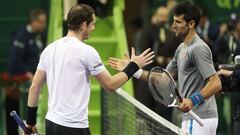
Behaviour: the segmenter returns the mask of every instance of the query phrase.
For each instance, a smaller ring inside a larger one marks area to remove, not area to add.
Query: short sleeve
[[[91,75],[95,76],[104,70],[105,68],[104,64],[103,64],[101,59],[98,53],[95,49],[91,47],[91,49],[90,47],[86,53],[85,52],[85,56],[84,60],[86,64],[86,67],[89,71]]]
[[[210,49],[207,45],[201,45],[197,46],[197,47],[193,49],[193,59],[195,64],[198,69],[199,73],[200,72],[204,79],[206,79],[212,75],[216,73],[213,63],[211,50]]]
[[[174,56],[173,58],[169,63],[166,68],[166,70],[170,73],[176,73],[177,71],[177,60]]]
[[[46,71],[46,48],[42,53],[40,57],[37,69],[39,69],[43,71]]]
[[[180,53],[182,47],[180,46],[182,45],[180,45],[175,52],[174,57],[173,58],[167,66],[166,69],[169,73],[177,73],[178,69],[177,65],[179,53]]]

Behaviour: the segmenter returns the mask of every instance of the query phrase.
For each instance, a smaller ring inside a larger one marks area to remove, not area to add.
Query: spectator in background
[[[175,0],[167,0],[167,4],[166,4],[169,11],[170,13],[177,4],[177,1]]]
[[[214,51],[216,54],[217,58],[217,62],[221,64],[226,64],[233,63],[233,60],[235,56],[240,54],[240,23],[239,19],[235,18],[231,18],[229,23],[228,24],[224,23],[220,26],[219,33],[219,35],[217,39],[215,44]],[[233,40],[231,42],[231,36]]]
[[[134,30],[136,31],[134,35],[134,45],[136,45],[136,46],[140,44],[140,39],[142,34],[143,20],[142,21],[141,17],[138,17],[134,18],[131,22],[131,24]],[[140,49],[139,48],[135,48],[138,50],[136,50],[136,54],[141,54]]]
[[[137,52],[141,52],[147,48],[151,48],[155,53],[156,57],[153,63],[145,68],[146,70],[150,70],[151,68],[155,66],[159,66],[166,67],[166,66],[172,58],[177,47],[179,43],[180,45],[181,39],[176,37],[169,27],[169,12],[168,8],[164,6],[160,6],[156,11],[152,17],[150,26],[147,26],[142,29],[139,39],[140,40],[135,42],[139,44],[136,44],[135,49],[136,47]],[[148,89],[149,89],[148,85],[144,82],[139,81],[137,84],[135,92],[135,98],[141,102],[149,108],[163,117],[168,120],[171,121],[171,117],[172,109],[164,107],[164,106],[156,102],[152,96]]]
[[[219,26],[219,33],[217,38],[214,44],[213,53],[215,55],[216,61],[214,61],[220,64],[233,64],[233,59],[235,56],[240,54],[240,23],[238,19],[236,18],[230,18],[230,20],[228,23],[224,22]],[[218,132],[219,134],[222,133],[221,135],[230,134],[232,125],[229,125],[233,122],[236,123],[236,120],[231,119],[232,114],[235,110],[240,111],[240,105],[239,94],[225,93],[224,95],[220,95],[220,94],[216,96],[217,103],[219,116],[222,119],[219,119]],[[223,86],[223,90],[229,91],[229,90],[233,91],[233,85],[237,84],[240,82],[238,80],[234,79],[227,79],[223,78],[222,80]],[[222,69],[218,71],[218,74],[226,77],[227,78],[231,76],[227,70]],[[225,113],[227,107],[228,108],[230,109],[228,114]],[[230,41],[230,37],[232,37],[232,42]],[[237,116],[240,114],[233,114]]]
[[[177,5],[177,1],[175,0],[167,0],[166,7],[167,7],[170,14],[169,17],[169,22],[173,22],[173,16],[172,12],[171,12],[176,5]]]
[[[212,45],[213,44],[209,37],[210,21],[208,18],[206,11],[203,10],[202,16],[201,16],[199,24],[197,27],[197,33],[199,34],[200,38],[201,38],[209,45],[210,49]]]
[[[12,44],[10,52],[8,67],[8,71],[11,77],[12,76],[20,76],[25,75],[31,81],[36,70],[40,55],[40,54],[44,48],[44,38],[43,34],[46,27],[47,22],[47,18],[46,14],[43,10],[39,9],[35,9],[30,12],[29,17],[28,24],[23,27],[22,27],[14,33],[13,37],[11,42]],[[7,129],[7,134],[10,135],[18,135],[18,127],[17,125],[9,115],[10,111],[15,110],[19,113],[19,104],[20,92],[19,88],[13,88],[6,90],[6,107]],[[27,101],[27,99],[24,100]]]
[[[200,19],[199,26],[198,24],[196,31],[197,29],[197,32],[201,39],[203,39],[207,44],[213,53],[214,42],[216,41],[218,35],[219,29],[219,25],[211,23],[208,17],[208,13],[206,9],[203,9],[203,11],[202,15]],[[216,62],[216,57],[214,52],[213,55],[213,61]]]

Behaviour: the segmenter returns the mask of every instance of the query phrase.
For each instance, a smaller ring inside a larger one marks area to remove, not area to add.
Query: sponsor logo
[[[103,65],[104,64],[100,63],[98,64],[92,67],[95,69]]]

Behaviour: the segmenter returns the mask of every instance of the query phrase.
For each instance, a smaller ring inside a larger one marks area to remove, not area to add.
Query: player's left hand
[[[192,109],[193,108],[193,104],[191,100],[192,99],[184,98],[182,101],[182,102],[179,107],[179,111],[180,110],[184,112],[186,112]]]

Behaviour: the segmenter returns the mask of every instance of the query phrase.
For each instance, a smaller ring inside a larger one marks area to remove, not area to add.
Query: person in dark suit
[[[35,9],[31,11],[30,10],[28,23],[24,26],[20,28],[16,31],[14,33],[11,41],[12,45],[10,50],[8,68],[8,72],[11,77],[21,76],[25,76],[31,81],[36,70],[39,59],[41,53],[44,48],[44,38],[43,34],[46,27],[47,21],[47,17],[45,12],[41,9]],[[9,113],[13,110],[17,110],[15,111],[19,112],[19,101],[21,93],[19,88],[17,87],[12,86],[6,89],[6,100],[5,104],[6,106],[7,130],[7,134],[10,135],[18,135],[18,129],[17,125],[9,115]]]

